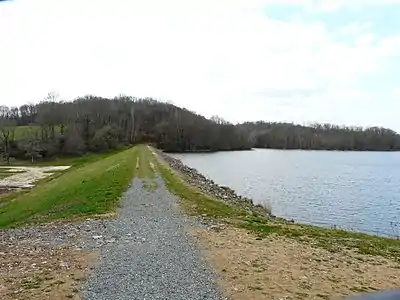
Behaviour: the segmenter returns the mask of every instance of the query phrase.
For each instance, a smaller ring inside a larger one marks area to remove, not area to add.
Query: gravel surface
[[[185,231],[185,227],[191,222],[178,212],[175,196],[169,193],[161,179],[156,177],[158,187],[154,192],[146,191],[141,180],[134,179],[129,189],[124,195],[122,202],[122,208],[118,219],[110,222],[105,226],[103,234],[91,238],[104,241],[99,264],[90,275],[83,290],[83,299],[108,299],[138,299],[142,300],[159,299],[225,299],[220,293],[216,284],[216,276],[209,268],[194,243]]]
[[[76,250],[97,251],[112,241],[104,234],[107,226],[111,221],[107,219],[96,219],[88,218],[87,220],[77,223],[71,223],[55,222],[41,225],[4,230],[0,230],[0,250],[4,247],[11,248],[15,247],[14,243],[25,244],[31,247],[66,248]]]

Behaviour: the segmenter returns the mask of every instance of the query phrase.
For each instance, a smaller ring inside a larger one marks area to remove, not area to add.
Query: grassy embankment
[[[354,250],[361,254],[377,255],[398,260],[400,259],[400,240],[393,239],[346,231],[342,230],[329,229],[313,226],[298,224],[293,224],[280,219],[274,220],[267,219],[256,215],[250,215],[241,209],[235,206],[228,205],[200,192],[200,191],[188,185],[182,176],[173,171],[163,162],[159,162],[158,168],[170,191],[179,196],[182,200],[182,206],[189,214],[196,215],[206,214],[209,218],[217,218],[224,222],[228,223],[241,228],[245,228],[256,234],[258,239],[264,238],[270,235],[277,235],[287,237],[302,242],[308,243],[314,246],[321,247],[331,252],[335,252],[345,249]]]
[[[87,155],[77,158],[69,158],[47,163],[51,165],[73,165],[70,169],[55,175],[38,183],[36,187],[27,192],[12,194],[1,200],[4,204],[7,200],[7,204],[0,207],[0,228],[17,226],[29,223],[45,222],[57,219],[72,218],[89,215],[103,214],[115,211],[120,197],[135,175],[137,158],[144,146],[137,146],[118,153],[98,154]],[[144,166],[137,170],[139,176],[147,176],[148,171]]]
[[[73,219],[89,215],[101,215],[116,211],[120,196],[128,185],[132,177],[136,176],[143,179],[143,186],[150,192],[157,188],[154,178],[154,171],[160,172],[168,188],[180,197],[183,210],[192,215],[202,215],[219,224],[216,231],[197,228],[192,232],[206,249],[213,266],[221,276],[222,286],[232,295],[232,299],[248,300],[253,299],[280,299],[284,296],[290,299],[328,299],[335,295],[345,296],[353,293],[398,287],[398,278],[400,241],[361,234],[289,223],[282,220],[268,220],[254,214],[250,215],[241,208],[218,201],[189,186],[181,175],[174,172],[163,162],[156,159],[145,145],[141,145],[116,154],[90,155],[74,159],[62,160],[52,164],[73,164],[72,168],[41,181],[37,187],[27,192],[12,195],[13,199],[0,208],[0,228],[16,226],[59,219]],[[64,274],[68,278],[71,270]],[[58,268],[59,260],[54,263]],[[58,275],[61,270],[55,269]]]
[[[76,217],[86,215],[101,214],[114,211],[117,206],[119,198],[133,177],[146,178],[143,183],[144,187],[150,191],[158,188],[153,179],[155,170],[161,174],[171,192],[175,193],[182,199],[181,203],[186,212],[193,215],[206,215],[210,218],[215,218],[238,227],[249,229],[261,239],[270,235],[280,235],[318,246],[333,252],[344,248],[353,249],[362,254],[378,255],[398,259],[400,255],[400,241],[392,239],[338,230],[328,229],[312,226],[288,223],[282,220],[270,220],[254,215],[250,215],[239,207],[221,202],[186,184],[182,176],[174,172],[164,163],[156,160],[149,149],[143,144],[117,153],[87,155],[77,158],[65,158],[52,162],[42,163],[42,165],[72,165],[71,169],[56,174],[43,180],[34,188],[28,192],[18,193],[1,198],[2,202],[8,203],[0,207],[0,227],[10,227],[28,223],[44,222],[56,219]]]

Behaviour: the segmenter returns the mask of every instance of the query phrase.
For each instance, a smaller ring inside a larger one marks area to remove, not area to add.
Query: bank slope
[[[27,193],[19,195],[6,205],[0,207],[0,227],[11,227],[21,225],[25,223],[31,223],[42,222],[69,217],[77,217],[87,215],[102,214],[114,211],[116,208],[121,194],[125,191],[131,180],[134,176],[137,156],[141,146],[137,146],[97,161],[74,168],[58,177],[52,180],[39,185]]]

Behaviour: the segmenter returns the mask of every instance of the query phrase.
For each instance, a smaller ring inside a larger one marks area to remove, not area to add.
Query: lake
[[[267,204],[271,208],[274,215],[303,223],[329,227],[333,227],[385,236],[400,236],[400,153],[392,152],[354,152],[287,150],[256,149],[252,151],[243,151],[190,154],[173,154],[187,165],[196,169],[204,175],[219,184],[231,187],[239,194],[253,199],[255,203]]]

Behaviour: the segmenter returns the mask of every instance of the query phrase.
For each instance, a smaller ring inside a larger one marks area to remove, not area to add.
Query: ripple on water
[[[220,184],[229,186],[244,196],[253,198],[256,203],[268,203],[272,208],[274,214],[301,222],[328,227],[334,227],[388,236],[400,236],[400,153],[394,152],[350,152],[328,151],[276,150],[258,149],[251,151],[224,152],[205,154],[178,154],[174,155],[188,165],[195,168],[208,177]]]

